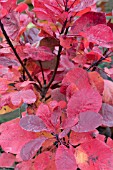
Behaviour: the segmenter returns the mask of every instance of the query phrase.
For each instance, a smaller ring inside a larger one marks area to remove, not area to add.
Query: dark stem
[[[40,87],[40,91],[42,87],[40,80],[39,81],[38,77],[34,76],[34,77],[38,83]]]
[[[60,44],[59,47],[57,56],[57,59],[54,71],[50,80],[48,84],[43,86],[41,93],[42,99],[45,98],[46,94],[48,90],[55,78],[59,64],[60,60],[61,53],[63,48]],[[62,27],[60,34],[63,34],[63,32],[65,36],[68,32],[69,27],[65,29],[67,23],[67,19],[66,19]]]
[[[73,6],[76,0],[70,5],[69,10],[73,7]]]
[[[4,26],[1,21],[0,19],[0,26],[4,36],[5,36],[5,37],[7,41],[14,53],[19,62],[26,73],[30,81],[34,81],[34,80],[25,66],[18,54],[11,41],[4,28]],[[37,84],[35,84],[35,89],[36,87],[38,91],[40,89]]]
[[[52,76],[47,86],[45,87],[48,89],[54,80],[57,70],[57,69],[59,65],[61,52],[63,47],[60,45],[59,48],[57,58],[56,65]]]
[[[85,70],[89,71],[91,68],[95,67],[94,68],[92,71],[95,71],[95,69],[100,63],[108,57],[109,57],[109,55],[113,52],[111,52],[107,54],[103,57],[102,57],[91,65],[90,67]],[[106,51],[105,53],[107,53]]]

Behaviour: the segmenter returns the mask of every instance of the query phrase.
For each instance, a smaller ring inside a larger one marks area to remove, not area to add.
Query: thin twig
[[[92,67],[97,67],[100,63],[108,57],[109,57],[109,55],[113,53],[113,52],[111,52],[107,54],[103,57],[102,57],[91,65],[90,67],[85,70],[89,71]],[[93,69],[93,71],[94,71],[94,70]]]
[[[47,86],[45,87],[48,89],[52,83],[55,77],[57,70],[57,69],[59,65],[60,58],[61,52],[63,47],[60,45],[59,48],[58,52],[56,65],[52,76]]]
[[[69,10],[70,10],[76,1],[76,0],[70,5]]]
[[[39,77],[34,76],[34,77],[38,83],[40,87],[40,91],[42,87],[42,85],[39,79],[37,78]]]

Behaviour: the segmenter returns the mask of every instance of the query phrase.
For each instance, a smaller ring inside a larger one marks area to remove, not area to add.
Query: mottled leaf
[[[102,107],[99,113],[102,115],[103,119],[103,125],[110,127],[113,127],[113,106],[109,105],[110,104],[103,103]]]
[[[33,115],[31,115],[21,118],[20,122],[20,126],[25,130],[33,132],[38,132],[42,131],[47,130],[47,128],[42,119],[37,116]]]
[[[86,13],[80,17],[80,18],[75,21],[71,29],[71,32],[74,34],[80,34],[78,33],[83,32],[90,28],[92,27],[90,26],[94,26],[98,24],[106,24],[106,20],[105,13],[97,12],[91,12],[93,11]]]
[[[13,155],[9,153],[2,153],[0,156],[0,167],[3,168],[1,167],[5,168],[3,167],[10,168],[12,165],[13,167],[14,162],[16,161],[16,157]]]
[[[104,47],[109,48],[113,47],[113,33],[110,27],[106,25],[102,24],[97,24],[99,25],[93,26],[88,30],[86,32],[86,34],[85,32],[87,38],[89,42],[92,42],[98,44],[100,46]]]
[[[26,161],[32,158],[40,148],[41,147],[43,143],[46,139],[45,137],[39,137],[36,139],[34,139],[25,144],[22,148],[20,152],[21,158],[25,161]]]
[[[76,85],[79,90],[80,88],[80,90],[84,88],[89,86],[90,85],[89,82],[88,75],[86,71],[81,68],[76,68],[71,70],[65,75],[65,76],[62,82],[61,91],[65,91],[70,84],[72,83]]]
[[[97,90],[96,90],[92,88],[86,88],[79,90],[73,94],[68,103],[67,107],[67,111],[68,117],[69,117],[76,116],[74,115],[81,113],[79,112],[84,112],[89,111],[98,112],[100,110],[102,102],[102,99],[100,95]]]
[[[70,149],[63,145],[60,145],[57,150],[56,153],[55,161],[57,169],[57,170],[61,170],[59,169],[64,170],[71,170],[69,169],[74,170],[77,168],[76,161],[74,157],[74,155],[72,151]]]
[[[106,143],[96,139],[94,139],[88,142],[86,142],[82,144],[75,149],[75,157],[77,164],[80,169],[87,170],[92,169],[90,170],[95,170],[95,168],[99,170],[101,169],[106,170],[108,169],[111,170],[113,169],[113,154],[109,147],[108,147]]]
[[[79,115],[79,120],[78,124],[72,127],[71,129],[76,132],[87,132],[91,131],[95,129],[99,126],[102,125],[103,120],[101,115],[100,115],[97,113],[90,111],[86,111],[88,112],[81,112]]]
[[[0,144],[2,148],[5,152],[9,152],[15,154],[19,154],[21,149],[25,143],[26,143],[33,139],[37,138],[37,137],[36,133],[30,132],[27,131],[22,129],[19,124],[20,119],[18,118],[16,119],[15,119],[5,123],[2,123],[2,125],[0,125],[0,133],[1,131],[0,140]]]

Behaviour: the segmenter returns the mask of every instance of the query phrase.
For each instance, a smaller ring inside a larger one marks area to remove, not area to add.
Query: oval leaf
[[[42,145],[46,139],[45,137],[42,137],[32,140],[23,146],[21,152],[20,150],[20,155],[23,160],[26,161],[32,158],[36,153]]]
[[[30,116],[23,117],[20,121],[20,126],[24,129],[28,131],[34,132],[38,132],[42,131],[47,130],[47,128],[42,119],[37,116],[33,115],[28,115]]]
[[[79,120],[78,124],[73,127],[72,128],[73,131],[78,132],[88,132],[93,130],[99,126],[102,125],[103,120],[101,115],[100,115],[97,113],[90,111],[86,111],[88,112],[83,112],[79,114]]]

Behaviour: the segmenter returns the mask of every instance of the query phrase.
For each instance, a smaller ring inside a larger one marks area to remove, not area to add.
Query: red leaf
[[[21,13],[27,9],[28,7],[29,6],[25,3],[20,3],[15,10],[16,11]]]
[[[36,100],[36,96],[34,92],[32,91],[34,90],[29,89],[27,90],[23,90],[15,92],[13,92],[9,94],[10,96],[11,103],[15,106],[17,106],[21,104],[21,102],[27,103],[30,104],[35,102]]]
[[[54,130],[54,127],[52,123],[51,122],[51,114],[52,114],[48,106],[48,105],[41,103],[38,108],[37,112],[36,113],[37,116],[40,117],[48,128],[48,129],[53,130]]]
[[[113,168],[113,154],[108,146],[103,142],[96,139],[91,140],[90,142],[86,142],[82,144],[75,149],[75,155],[76,161],[78,165],[79,168],[85,170],[89,170],[89,169],[93,170],[97,169],[98,170],[102,169],[105,170],[109,170],[107,169],[112,170]]]
[[[2,19],[2,22],[4,26],[5,30],[10,38],[13,40],[15,40],[15,38],[17,38],[20,28],[19,13],[18,13],[14,11],[13,11],[9,13]]]
[[[102,125],[103,120],[102,117],[103,116],[101,116],[97,113],[90,111],[86,111],[88,112],[81,112],[79,115],[79,120],[78,124],[72,127],[71,129],[76,132],[88,132],[93,130],[99,126]]]
[[[85,142],[88,142],[93,139],[94,136],[95,138],[95,134],[97,136],[99,132],[96,130],[95,131],[89,132],[80,132],[82,133],[71,131],[70,137],[70,141],[69,139],[71,145],[75,145],[75,146]]]
[[[92,27],[90,26],[94,26],[98,24],[106,24],[106,20],[105,13],[95,12],[91,12],[93,11],[86,13],[80,17],[80,18],[76,20],[71,29],[71,32],[74,34],[80,34],[78,33],[83,32],[90,28]]]
[[[97,92],[99,91],[97,91],[92,88],[85,88],[83,89],[82,89],[74,93],[74,94],[70,99],[67,106],[67,111],[68,117],[72,117],[81,112],[91,111],[94,112],[98,112],[100,110],[102,102],[102,99],[99,93]]]
[[[80,3],[78,4],[74,7],[74,11],[78,12],[79,11],[83,10],[88,7],[90,7],[95,4],[98,0],[80,0]]]
[[[89,86],[90,85],[89,82],[88,75],[86,71],[81,68],[76,68],[74,69],[69,71],[65,76],[62,82],[61,91],[65,91],[68,86],[72,83],[76,85],[79,90],[80,88],[80,90],[84,88]]]
[[[62,123],[62,127],[63,129],[67,128],[71,128],[73,126],[78,123],[79,120],[78,117],[68,117],[67,119],[66,117]]]
[[[49,170],[49,166],[52,166],[53,162],[52,161],[53,157],[54,159],[54,154],[51,152],[47,151],[45,152],[44,152],[38,155],[34,161],[34,168],[37,170],[43,170],[48,169]],[[50,169],[53,170],[54,170],[53,167]],[[54,164],[53,166],[55,166]]]
[[[11,0],[5,0],[1,2],[2,5],[4,9],[6,9],[9,13],[10,10],[14,10],[17,5],[17,0],[9,1]],[[3,2],[3,3],[2,4],[2,2]]]
[[[9,152],[15,154],[19,154],[21,149],[25,143],[26,143],[33,139],[37,137],[36,133],[30,132],[28,132],[22,129],[19,124],[20,119],[14,119],[14,120],[4,123],[0,126],[0,130],[1,134],[0,139],[0,143],[2,148],[5,152]]]
[[[33,115],[28,115],[30,116],[26,116],[20,119],[20,126],[25,130],[33,132],[38,132],[42,131],[47,130],[47,128],[42,119],[37,116]]]
[[[105,103],[109,103],[107,104],[113,105],[113,82],[108,80],[104,80],[104,85],[103,98],[103,102]]]
[[[37,47],[38,48],[28,45],[27,45],[23,51],[24,53],[22,57],[24,58],[22,59],[28,58],[32,58],[34,60],[47,61],[51,60],[55,57],[55,53],[54,55],[51,50],[49,50],[51,49],[45,46],[41,46]]]
[[[103,103],[100,113],[102,115],[103,119],[103,125],[110,127],[113,127],[113,106],[109,105],[110,104]]]
[[[6,79],[2,78],[0,78],[0,94],[1,94],[5,93],[8,89],[8,81]]]
[[[86,35],[85,35],[87,38],[89,42],[93,42],[99,45],[100,46],[104,47],[109,48],[113,47],[113,33],[110,27],[103,24],[99,24],[95,26],[92,26],[90,29],[86,31]]]
[[[100,75],[98,72],[94,71],[93,72],[89,72],[88,74],[90,83],[91,83],[92,87],[95,87],[93,88],[97,89],[101,96],[103,94],[104,88],[104,80]]]
[[[56,153],[55,161],[57,169],[57,170],[61,170],[59,169],[64,170],[73,170],[77,169],[77,167],[73,152],[68,148],[63,145],[60,145],[57,150]]]
[[[24,161],[26,161],[32,158],[36,153],[42,145],[46,139],[45,137],[39,137],[36,139],[34,139],[25,144],[22,148],[20,153],[21,157]]]
[[[16,165],[15,170],[31,170],[33,165],[33,164],[32,160],[28,160],[30,161],[23,161],[20,163]]]
[[[13,155],[9,153],[2,153],[0,157],[0,167],[2,168],[3,167],[10,168],[14,163],[16,159],[17,158]]]
[[[51,115],[51,122],[55,128],[56,129],[58,129],[60,126],[60,117],[62,113],[61,109],[59,108],[61,107],[56,107],[53,111]]]

